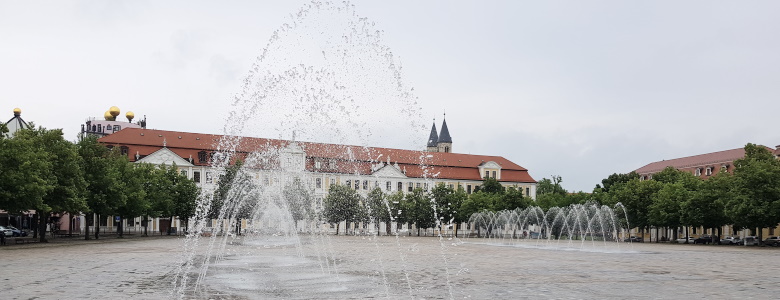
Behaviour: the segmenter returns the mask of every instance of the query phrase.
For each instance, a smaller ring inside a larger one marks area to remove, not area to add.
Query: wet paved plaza
[[[780,257],[780,249],[732,246],[656,244],[598,244],[527,242],[505,243],[474,238],[458,240],[415,237],[302,236],[300,243],[275,237],[253,236],[232,240],[226,248],[224,259],[211,265],[196,291],[190,290],[180,296],[185,299],[304,299],[329,298],[450,299],[683,299],[687,298],[744,299],[775,299],[780,289],[780,274],[773,266]],[[171,282],[182,253],[183,238],[136,238],[119,241],[0,247],[0,281],[4,287],[0,295],[1,299],[80,299],[113,298],[156,299],[181,297],[172,293]]]

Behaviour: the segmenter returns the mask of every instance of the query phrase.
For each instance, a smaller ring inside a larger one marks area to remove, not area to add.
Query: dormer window
[[[705,175],[710,176],[712,175],[713,168],[711,167],[707,167],[705,170]]]
[[[198,157],[199,163],[206,163],[207,161],[207,152],[205,151],[202,151],[198,152]]]
[[[113,131],[115,132],[120,131],[121,127],[118,125],[113,125]]]
[[[701,168],[696,168],[694,172],[694,175],[697,176],[701,176],[702,170]]]
[[[129,148],[126,146],[121,146],[120,149],[120,151],[123,156],[127,156],[129,152]]]

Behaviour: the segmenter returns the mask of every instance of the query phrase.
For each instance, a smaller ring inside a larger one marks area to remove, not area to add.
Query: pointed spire
[[[439,140],[435,124],[435,117],[434,120],[429,138],[427,145],[429,147],[436,147]]]
[[[445,112],[445,117],[443,123],[440,135],[439,136],[438,142],[441,143],[452,143],[452,141],[446,122],[446,114]]]

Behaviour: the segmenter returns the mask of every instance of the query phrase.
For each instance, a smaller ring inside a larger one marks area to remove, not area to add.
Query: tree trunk
[[[42,212],[37,212],[38,216],[38,221],[39,221],[38,225],[38,229],[40,233],[39,238],[39,242],[43,243],[48,241],[45,239],[46,233],[46,219],[47,219],[43,214]]]
[[[689,229],[686,225],[685,230],[685,244],[687,244],[690,242],[688,241],[690,236],[689,233]]]
[[[391,235],[392,231],[392,226],[391,221],[387,221],[385,222],[386,224],[385,228],[386,230],[386,234],[387,236]]]
[[[337,222],[336,227],[336,235],[339,235],[340,226],[340,222]]]
[[[99,225],[100,221],[100,216],[99,214],[95,214],[94,218],[94,222],[95,230],[94,236],[96,240],[99,239],[100,226]]]
[[[459,223],[455,222],[457,223],[453,223],[453,234],[456,239],[458,236]]]
[[[121,238],[125,237],[124,234],[124,228],[122,225],[122,221],[125,220],[121,217],[123,216],[119,216],[119,223],[116,224],[116,231],[117,237],[121,239]]]
[[[144,232],[143,236],[148,236],[148,215],[146,215],[145,214],[143,223],[144,227]]]
[[[173,216],[170,216],[169,219],[169,224],[167,232],[167,235],[171,235],[172,228],[173,222]]]
[[[36,224],[30,227],[34,228],[33,229],[33,237],[34,239],[38,238],[39,228],[39,227],[37,224],[39,223],[38,218],[38,213],[36,213],[35,215],[34,213],[32,220],[32,224]]]
[[[84,239],[86,240],[90,240],[90,234],[89,232],[90,222],[93,218],[93,214],[90,213],[86,213],[85,216],[85,232]]]

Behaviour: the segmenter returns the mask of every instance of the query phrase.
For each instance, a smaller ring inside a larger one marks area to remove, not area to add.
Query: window
[[[337,184],[336,183],[336,182],[335,178],[331,178],[330,180],[330,184],[333,185]]]
[[[496,175],[496,171],[492,171],[492,178],[496,179],[497,178]]]
[[[121,127],[118,125],[114,125],[113,127],[113,131],[115,132],[120,131]]]
[[[346,186],[351,187],[351,180],[346,180]]]
[[[129,148],[126,146],[121,146],[120,149],[120,151],[123,156],[127,156],[129,152]]]
[[[707,167],[705,170],[705,175],[709,176],[712,175],[713,168],[711,167]]]
[[[369,185],[367,180],[364,180],[363,183],[363,190],[368,190],[368,187]]]
[[[354,186],[355,190],[358,190],[360,186],[360,181],[358,180],[354,180]]]
[[[336,161],[337,160],[333,159],[329,161],[329,167],[332,169],[336,169]]]
[[[472,185],[468,185],[466,186],[467,188],[467,194],[471,194],[472,192]]]
[[[322,179],[320,178],[315,178],[315,187],[319,189],[320,188],[322,188]]]
[[[450,148],[447,146],[444,147],[444,152],[447,153],[451,152],[450,151]]]
[[[413,190],[413,184],[414,183],[410,182],[409,181],[408,186],[407,188],[408,192],[412,192]]]
[[[321,161],[317,160],[315,160],[315,167],[316,169],[320,169],[321,167]]]
[[[188,177],[188,173],[187,170],[180,170],[180,174],[185,177]]]
[[[92,125],[91,130],[92,132],[96,132],[97,128],[96,125]]]
[[[202,151],[198,152],[198,157],[199,163],[203,163],[207,162],[207,155],[206,151]]]
[[[530,188],[528,187],[526,187],[525,192],[526,196],[529,196],[530,198]]]
[[[266,186],[270,186],[270,178],[266,176],[262,179],[264,179],[264,185]]]
[[[694,175],[697,176],[701,176],[701,170],[702,172],[701,168],[696,168],[694,172]]]
[[[200,172],[198,171],[194,171],[193,174],[193,181],[197,183],[200,183],[201,179],[200,181]]]
[[[399,181],[397,184],[397,191],[403,191],[403,183]]]
[[[212,180],[213,182],[213,177],[211,172],[206,172],[206,183],[213,183]]]
[[[484,178],[488,178],[489,176],[489,171],[485,171],[485,175]]]
[[[450,184],[447,186],[451,189],[454,189],[454,184]]]
[[[428,183],[424,183],[424,189],[427,190],[429,189],[429,187]]]
[[[392,185],[391,181],[387,181],[386,184],[386,191],[391,191]]]
[[[419,188],[417,189],[421,188],[421,183],[417,182],[419,183],[416,183],[416,188]]]
[[[99,133],[100,131],[102,133],[103,132],[102,127],[103,129],[102,125],[98,125],[97,128]]]

